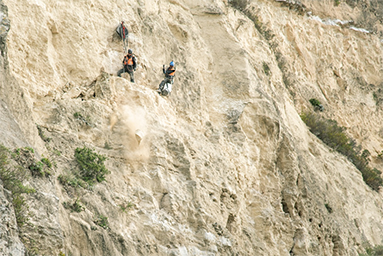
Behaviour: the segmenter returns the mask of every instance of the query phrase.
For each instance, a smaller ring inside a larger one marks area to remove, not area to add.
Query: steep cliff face
[[[19,233],[26,247],[40,255],[151,255],[356,255],[363,252],[365,246],[381,244],[383,237],[383,201],[380,194],[371,190],[363,181],[361,174],[346,158],[331,150],[308,131],[298,114],[310,108],[308,99],[317,98],[325,105],[325,117],[331,117],[347,128],[353,137],[372,153],[382,151],[380,90],[383,74],[381,23],[371,18],[369,9],[342,3],[308,1],[304,4],[268,1],[143,1],[112,1],[95,0],[79,1],[23,0],[17,1],[5,0],[11,22],[6,52],[2,47],[5,82],[1,84],[3,104],[0,127],[4,126],[0,141],[11,147],[31,145],[37,150],[36,157],[43,155],[55,161],[51,177],[33,177],[29,183],[38,191],[27,198],[32,217]],[[111,173],[89,190],[60,184],[56,177],[75,171],[74,150],[85,145],[108,157],[106,164]],[[115,76],[123,56],[123,48],[114,28],[124,19],[129,29],[129,44],[139,61],[135,84]],[[154,91],[162,78],[161,66],[171,60],[176,61],[177,73],[171,97],[161,97]],[[63,206],[80,201],[86,210],[76,213]],[[365,23],[360,17],[370,17],[371,22],[363,29],[375,29],[372,34],[362,30]],[[40,126],[45,135],[39,137],[34,122]],[[359,20],[355,24],[339,22],[350,18]]]

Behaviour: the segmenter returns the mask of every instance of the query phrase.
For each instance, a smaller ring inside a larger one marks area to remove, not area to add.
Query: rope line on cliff
[[[122,38],[123,42],[123,49],[125,55],[128,45],[127,40],[129,32],[128,31],[128,30],[124,24],[124,21],[122,21],[117,28],[116,31],[121,38]]]
[[[125,26],[124,27],[123,23],[122,21],[123,36],[123,43],[124,53],[126,53],[126,47],[127,49],[126,40],[126,30],[127,30]]]

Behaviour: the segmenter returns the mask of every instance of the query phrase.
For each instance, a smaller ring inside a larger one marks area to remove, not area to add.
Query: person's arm
[[[163,67],[163,72],[166,76],[165,66],[164,64]]]
[[[134,56],[132,57],[133,61],[133,69],[136,70],[137,63],[136,62],[136,57]]]
[[[128,30],[124,24],[122,28],[122,32],[125,36],[124,40],[125,39],[128,38],[128,34],[129,34]]]

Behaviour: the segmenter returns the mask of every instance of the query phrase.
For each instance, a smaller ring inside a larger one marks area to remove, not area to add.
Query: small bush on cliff
[[[109,228],[108,223],[109,225],[108,220],[108,218],[107,217],[102,215],[98,215],[94,221],[94,223],[105,229],[108,229]]]
[[[355,141],[348,137],[345,132],[345,128],[338,125],[336,121],[329,119],[323,119],[320,115],[313,113],[303,113],[301,116],[302,119],[310,129],[310,131],[326,144],[335,150],[346,156],[356,167],[362,174],[362,176],[366,184],[376,191],[378,191],[383,185],[383,180],[381,177],[381,172],[375,168],[371,168],[368,166],[370,153],[367,149],[360,153],[360,146],[356,145]]]
[[[58,177],[59,182],[63,185],[66,186],[70,186],[76,188],[83,187],[81,188],[86,188],[88,187],[88,183],[84,181],[80,178],[69,172],[65,174],[60,174]]]
[[[105,180],[105,175],[109,173],[108,169],[105,167],[104,162],[107,158],[105,156],[98,154],[91,149],[86,147],[82,148],[76,148],[75,152],[75,156],[76,160],[79,165],[80,169],[80,175],[83,180],[87,182],[91,185],[97,182],[101,182]]]
[[[43,169],[44,165],[41,161],[37,161],[39,162],[36,162],[30,165],[29,168],[31,171],[33,176],[45,177],[45,173]]]
[[[4,145],[0,145],[0,179],[2,180],[4,188],[11,191],[13,197],[12,202],[14,209],[17,223],[19,227],[23,226],[27,222],[29,218],[28,207],[25,202],[23,194],[35,193],[35,190],[22,184],[27,178],[27,171],[20,166],[11,166],[9,162],[8,158],[11,153]]]
[[[51,138],[50,138],[45,135],[42,127],[36,124],[36,126],[38,130],[39,135],[44,142],[50,142],[51,140]]]
[[[29,167],[29,168],[31,171],[33,176],[46,177],[50,176],[51,174],[52,163],[51,162],[48,158],[42,158],[41,161],[33,162]]]
[[[378,245],[374,247],[370,247],[366,248],[366,254],[358,254],[361,256],[383,256],[383,245]]]
[[[248,0],[230,0],[228,1],[230,5],[234,8],[239,10],[242,11],[246,8],[248,4]]]
[[[264,63],[263,61],[263,69],[266,75],[269,76],[271,72],[270,69],[270,68],[265,61]]]
[[[132,208],[133,206],[134,208],[134,204],[131,202],[129,202],[125,204],[120,204],[120,209],[124,212],[125,212]]]
[[[52,168],[52,164],[50,160],[47,158],[42,158],[41,161],[43,163],[49,168]]]
[[[72,203],[66,202],[64,202],[63,205],[66,209],[71,209],[72,212],[78,212],[78,213],[84,210],[85,210],[85,208],[80,202],[79,197],[75,200],[76,201]]]
[[[90,127],[93,127],[91,118],[89,117],[91,116],[88,116],[84,117],[81,113],[77,112],[75,112],[74,115],[75,118],[82,123]]]
[[[310,99],[309,101],[314,108],[314,110],[316,110],[323,111],[324,109],[323,105],[320,102],[320,101],[314,98]]]
[[[32,153],[34,153],[34,149],[30,147],[24,147],[24,149],[31,152]]]

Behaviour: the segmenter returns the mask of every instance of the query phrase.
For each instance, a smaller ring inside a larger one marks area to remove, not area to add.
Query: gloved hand
[[[134,71],[136,71],[136,68],[134,68]]]
[[[165,69],[165,65],[163,65],[163,69]]]

